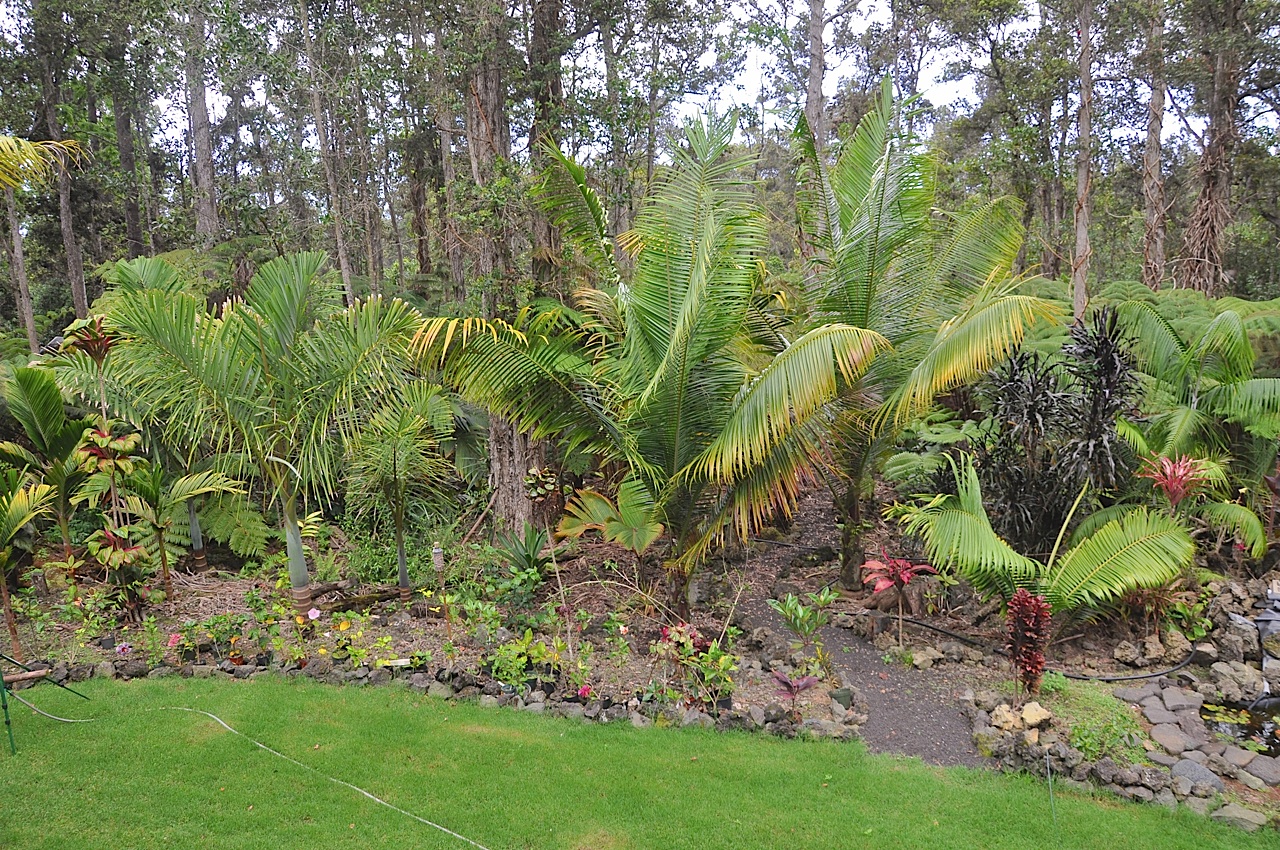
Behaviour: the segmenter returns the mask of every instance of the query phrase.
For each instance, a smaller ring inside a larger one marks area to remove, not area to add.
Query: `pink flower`
[[[590,697],[592,693],[592,689],[590,685],[584,685],[579,689],[577,693],[580,698],[585,699]]]
[[[176,633],[172,633],[169,637],[167,644],[169,648],[174,648],[180,643],[182,639],[180,634]]]
[[[628,634],[628,627],[624,625],[619,627],[619,633],[624,636]]]
[[[313,621],[316,620],[320,617],[321,613],[318,609],[314,607],[307,612],[307,618]]]

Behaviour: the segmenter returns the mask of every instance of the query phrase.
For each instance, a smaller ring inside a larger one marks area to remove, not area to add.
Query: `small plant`
[[[820,592],[807,594],[810,605],[805,606],[795,594],[788,594],[781,600],[768,600],[768,604],[779,614],[787,627],[798,639],[792,646],[806,654],[810,663],[809,668],[815,672],[829,671],[830,659],[819,636],[820,629],[829,622],[830,616],[828,609],[834,601],[839,598],[837,593],[829,588],[823,588]]]
[[[1068,680],[1062,673],[1055,671],[1046,671],[1043,676],[1040,687],[1040,693],[1047,696],[1057,695],[1066,692]]]
[[[1045,666],[1045,652],[1050,636],[1051,619],[1050,606],[1044,597],[1032,594],[1021,587],[1009,600],[1007,616],[1007,647],[1016,671],[1018,681],[1028,695],[1035,695],[1039,693]]]
[[[734,684],[731,674],[737,671],[737,658],[716,640],[707,641],[691,624],[681,623],[675,626],[663,627],[660,639],[650,645],[650,652],[669,667],[673,674],[683,680],[689,703],[699,703],[712,710],[733,692]]]
[[[148,664],[153,667],[158,666],[163,660],[166,647],[165,639],[161,636],[155,615],[148,615],[143,621],[144,644]]]
[[[1213,479],[1209,465],[1198,459],[1183,455],[1176,459],[1165,457],[1144,458],[1142,469],[1135,474],[1140,477],[1152,480],[1157,488],[1166,496],[1172,509],[1176,510],[1181,501]]]
[[[898,625],[898,647],[903,646],[903,629],[905,589],[915,578],[922,574],[936,574],[936,570],[928,564],[915,564],[905,559],[896,559],[885,557],[885,561],[875,560],[867,561],[864,565],[864,583],[873,585],[872,594],[879,593],[890,588],[897,590]]]
[[[800,695],[817,685],[819,681],[816,676],[804,676],[793,678],[778,670],[773,670],[772,676],[779,687],[776,694],[790,700],[790,715],[793,723],[799,723],[802,719],[797,707],[797,701]]]

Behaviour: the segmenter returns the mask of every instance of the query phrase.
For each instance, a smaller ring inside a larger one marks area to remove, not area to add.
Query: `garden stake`
[[[2,707],[6,731],[11,752],[11,755],[16,756],[16,747],[14,739],[7,697],[7,685],[0,684],[0,707]]]

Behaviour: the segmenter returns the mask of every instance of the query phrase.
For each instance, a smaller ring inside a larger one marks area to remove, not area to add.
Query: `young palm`
[[[1023,238],[1017,202],[1005,197],[961,213],[940,213],[936,208],[935,163],[904,128],[903,105],[894,105],[887,80],[876,108],[864,117],[828,169],[802,120],[797,135],[803,155],[800,204],[808,242],[816,248],[808,288],[810,324],[838,322],[876,332],[888,340],[892,350],[877,359],[860,382],[848,388],[833,428],[844,495],[837,505],[843,515],[842,582],[851,589],[861,585],[861,501],[868,482],[893,445],[902,426],[944,392],[975,379],[1016,349],[1031,324],[1056,314],[1050,302],[1016,293],[1020,281],[1011,271]]]
[[[47,177],[55,168],[68,160],[77,158],[82,151],[74,141],[32,141],[0,134],[0,189],[16,189],[31,180]]]
[[[964,455],[955,465],[956,495],[941,495],[920,503],[895,506],[892,511],[907,533],[921,538],[935,567],[951,570],[969,582],[979,594],[1009,599],[1020,587],[1045,597],[1056,614],[1092,613],[1110,606],[1130,591],[1166,586],[1193,563],[1195,547],[1190,535],[1179,519],[1165,512],[1139,507],[1112,518],[1099,517],[1098,521],[1080,526],[1066,551],[1059,555],[1065,536],[1065,525],[1049,558],[1044,563],[1015,552],[994,530],[985,510],[977,474],[970,457]]]
[[[54,378],[48,371],[35,367],[17,367],[5,377],[0,387],[11,414],[21,425],[31,444],[31,449],[8,441],[0,443],[0,460],[19,470],[26,470],[50,488],[52,509],[63,545],[64,562],[73,575],[72,547],[69,523],[81,490],[90,476],[82,461],[81,453],[86,433],[95,424],[92,418],[70,418],[66,416],[62,395]]]
[[[453,464],[442,453],[441,446],[453,433],[453,407],[440,387],[420,382],[409,386],[402,398],[392,400],[372,416],[348,446],[346,466],[348,479],[347,501],[358,515],[372,514],[381,503],[389,511],[395,537],[399,585],[402,601],[408,603],[410,591],[405,536],[408,516],[414,506],[440,500],[449,483],[457,478]]]
[[[144,549],[154,548],[167,599],[175,599],[169,565],[172,543],[171,531],[178,522],[188,503],[202,495],[245,492],[238,482],[219,472],[207,471],[170,479],[160,465],[143,463],[126,480],[127,493],[124,500],[126,511],[142,523],[153,538],[149,547],[143,538]]]
[[[301,612],[310,607],[307,566],[298,517],[299,500],[311,492],[330,491],[336,480],[343,439],[356,433],[360,411],[372,409],[407,382],[406,349],[421,321],[414,310],[399,300],[372,298],[343,310],[339,292],[321,272],[327,257],[320,252],[282,256],[264,265],[253,278],[243,299],[230,302],[216,315],[208,312],[203,298],[166,284],[174,277],[161,261],[133,261],[135,292],[118,300],[106,319],[107,328],[120,338],[104,365],[108,395],[141,426],[164,429],[166,443],[193,457],[201,445],[240,462],[240,472],[260,477],[280,510],[295,605]],[[63,381],[88,396],[98,378],[80,359],[63,361]]]
[[[584,170],[555,149],[547,151],[559,164],[546,193],[560,228],[578,244],[598,284],[577,292],[577,310],[536,305],[521,312],[513,323],[436,319],[426,322],[418,346],[463,396],[502,415],[539,437],[557,436],[568,445],[585,447],[619,470],[617,507],[599,494],[585,494],[569,508],[571,517],[603,513],[636,550],[665,535],[671,543],[669,566],[681,589],[712,542],[729,526],[743,534],[778,511],[791,511],[800,482],[816,463],[824,411],[842,388],[857,380],[886,342],[877,332],[838,323],[819,325],[772,351],[757,344],[751,331],[767,242],[762,217],[752,204],[750,187],[739,179],[744,160],[729,154],[732,118],[688,127],[686,141],[638,215],[634,229],[618,240],[634,261],[626,276],[615,265],[601,202],[587,184]]]
[[[11,641],[13,657],[18,660],[23,659],[16,624],[8,587],[8,568],[14,539],[24,526],[45,514],[54,496],[53,489],[47,485],[30,483],[27,476],[15,470],[0,472],[0,595],[2,599],[4,616]]]

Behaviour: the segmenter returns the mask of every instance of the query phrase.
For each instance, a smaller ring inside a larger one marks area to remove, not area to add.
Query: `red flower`
[[[936,570],[928,564],[913,564],[907,559],[894,559],[886,557],[885,561],[875,560],[867,561],[864,565],[864,583],[869,584],[874,582],[872,593],[878,593],[893,587],[902,590],[920,574],[936,574]]]

